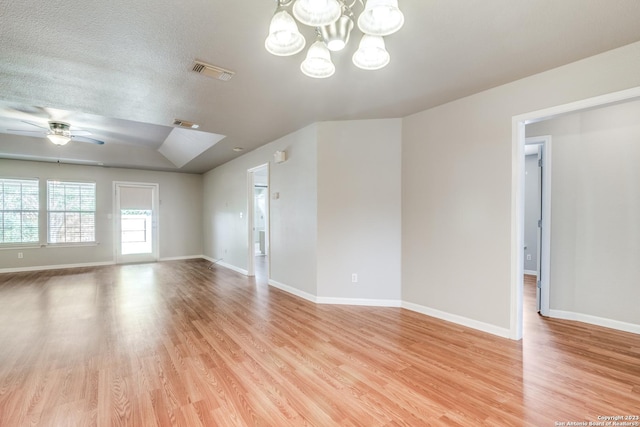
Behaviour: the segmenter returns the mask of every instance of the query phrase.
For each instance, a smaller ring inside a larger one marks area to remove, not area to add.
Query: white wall
[[[319,123],[318,152],[318,297],[400,301],[401,293],[400,261],[401,257],[401,120],[397,119],[356,121],[328,122]],[[352,273],[358,274],[358,283],[352,283]]]
[[[403,301],[455,317],[462,323],[506,336],[510,335],[511,270],[516,268],[511,261],[511,211],[512,153],[514,146],[512,139],[512,117],[521,114],[633,87],[640,86],[640,42],[630,45],[409,116],[403,120],[402,191],[402,259]]]
[[[640,297],[639,281],[640,273],[640,184],[640,102],[636,101],[583,112],[527,126],[527,136],[551,134],[554,140],[552,193],[550,295],[550,309],[557,310],[640,325],[640,311],[636,308]]]
[[[198,256],[202,254],[202,236],[200,224],[202,223],[202,176],[199,175],[84,166],[0,159],[0,176],[15,178],[32,178],[36,177],[40,179],[40,224],[46,224],[46,179],[75,180],[96,181],[97,200],[96,205],[96,240],[100,243],[96,246],[35,248],[23,249],[0,249],[0,269],[18,269],[67,265],[107,263],[114,263],[114,220],[109,216],[113,214],[113,181],[125,181],[155,183],[159,184],[160,207],[159,218],[159,258],[172,258]],[[41,243],[46,243],[45,229],[41,228]],[[24,258],[18,260],[16,252],[23,252]]]
[[[317,125],[311,125],[248,153],[209,172],[204,177],[204,254],[210,258],[221,259],[223,263],[246,271],[248,259],[247,196],[247,170],[270,161],[270,194],[279,193],[279,199],[270,199],[271,218],[270,248],[271,279],[277,282],[311,295],[316,295],[317,189]],[[273,153],[278,150],[287,152],[287,162],[273,165]]]
[[[270,192],[280,194],[280,199],[271,199],[271,247],[270,256],[272,281],[290,291],[320,302],[370,303],[376,305],[399,303],[401,282],[400,273],[400,171],[401,119],[325,122],[313,125],[291,134],[225,164],[206,174],[204,180],[205,255],[241,271],[247,270],[247,169],[272,161],[275,150],[287,151],[287,162],[270,165]],[[358,284],[351,283],[351,273],[359,274]]]

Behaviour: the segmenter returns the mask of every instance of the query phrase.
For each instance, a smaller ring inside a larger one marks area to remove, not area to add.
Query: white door
[[[116,263],[156,262],[158,258],[158,245],[157,220],[158,184],[115,182],[115,223]]]
[[[540,144],[538,151],[538,190],[537,199],[539,202],[537,235],[537,269],[536,292],[536,303],[537,311],[541,313],[541,302],[542,264],[542,234],[543,202],[543,155],[544,145]]]

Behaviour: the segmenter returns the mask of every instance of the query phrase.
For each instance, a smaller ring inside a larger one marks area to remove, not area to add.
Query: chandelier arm
[[[363,0],[352,0],[349,4],[347,1],[341,0],[341,2],[346,8],[351,9],[355,6],[356,3],[360,3],[362,7],[364,7],[364,3]]]
[[[339,0],[342,6],[343,12],[343,14],[352,18],[353,19],[354,18],[353,7],[357,4],[355,3],[360,3],[364,9],[364,5],[363,0],[353,0],[349,3],[348,1],[344,0]]]

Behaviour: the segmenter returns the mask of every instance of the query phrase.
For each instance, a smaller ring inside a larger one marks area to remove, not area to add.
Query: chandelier
[[[363,9],[357,19],[357,26],[363,34],[358,47],[352,58],[354,65],[365,70],[376,70],[384,67],[390,62],[390,56],[385,47],[384,37],[398,31],[404,23],[404,17],[398,6],[398,0],[364,0],[299,0],[277,0],[278,5],[271,21],[265,45],[266,50],[275,56],[290,56],[299,53],[306,46],[306,40],[299,31],[296,21],[311,27],[316,27],[316,40],[309,48],[300,68],[305,75],[315,78],[326,78],[335,74],[335,67],[331,59],[331,52],[336,52],[345,48],[349,41],[350,34],[354,26],[354,6],[358,3]],[[286,9],[292,4],[293,17]]]

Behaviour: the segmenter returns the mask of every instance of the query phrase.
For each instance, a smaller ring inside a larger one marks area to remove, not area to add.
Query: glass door
[[[158,184],[130,183],[119,183],[115,183],[116,207],[116,263],[154,262],[158,260],[157,249],[157,210],[156,205],[158,188]]]

